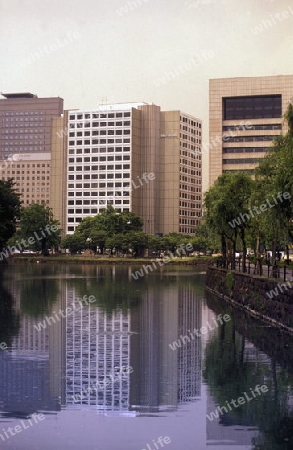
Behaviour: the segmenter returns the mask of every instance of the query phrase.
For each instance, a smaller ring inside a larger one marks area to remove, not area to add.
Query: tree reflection
[[[0,343],[5,342],[9,348],[11,345],[13,337],[17,335],[19,330],[20,322],[19,314],[15,311],[13,303],[13,298],[11,294],[3,285],[3,271],[6,269],[1,267],[0,272]]]
[[[293,396],[293,381],[292,370],[288,372],[276,362],[276,348],[284,343],[277,342],[273,343],[275,331],[268,328],[264,328],[262,323],[254,320],[252,327],[251,317],[231,308],[207,295],[208,306],[217,313],[229,313],[233,319],[221,326],[206,347],[204,379],[209,386],[212,395],[218,405],[223,406],[232,399],[238,399],[245,391],[248,395],[257,384],[261,385],[266,384],[268,388],[268,392],[220,416],[220,424],[227,425],[253,425],[259,427],[260,435],[253,442],[255,450],[274,450],[280,449],[284,450],[293,448],[293,418],[291,405]],[[273,348],[271,357],[265,355],[260,351],[271,342]],[[244,353],[252,348],[251,342],[257,346],[248,358]],[[287,346],[292,350],[292,339],[288,338]],[[246,330],[245,335],[242,330]]]
[[[28,277],[23,279],[20,285],[20,299],[21,311],[29,316],[37,318],[49,313],[59,293],[58,284],[57,280],[48,276],[48,272],[46,267],[41,267],[38,272],[37,276]]]

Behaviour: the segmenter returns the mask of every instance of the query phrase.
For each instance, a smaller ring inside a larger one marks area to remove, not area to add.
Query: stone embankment
[[[293,333],[293,280],[285,282],[264,277],[250,275],[238,272],[221,269],[210,266],[207,271],[206,282],[206,288],[211,292],[216,294],[229,303],[237,307],[244,309],[252,315],[268,322],[273,325]]]

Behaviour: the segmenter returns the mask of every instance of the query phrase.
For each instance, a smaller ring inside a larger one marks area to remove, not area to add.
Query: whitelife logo
[[[259,207],[255,206],[254,207],[249,209],[249,214],[245,213],[240,213],[238,217],[239,218],[234,218],[232,222],[228,222],[230,226],[230,227],[234,228],[238,225],[239,226],[243,222],[249,221],[250,219],[255,217],[255,214],[259,215],[266,211],[269,208],[270,209],[274,207],[278,204],[278,202],[275,196],[271,196],[274,202],[272,205],[268,199],[266,199],[266,203],[260,205]],[[291,198],[291,196],[289,192],[285,192],[283,193],[279,192],[277,196],[277,197],[282,204],[284,198],[286,200],[290,198]],[[252,211],[253,208],[254,214]]]
[[[23,251],[24,247],[26,248],[36,243],[36,241],[40,241],[44,238],[58,231],[58,226],[54,225],[47,224],[45,228],[46,229],[41,228],[33,233],[35,235],[30,237],[27,240],[23,239],[20,241],[17,240],[15,246],[8,246],[1,252],[0,253],[0,260],[3,260],[3,258],[7,258],[12,254],[18,251]]]
[[[287,286],[284,282],[283,284],[278,283],[277,287],[274,289],[270,290],[270,292],[267,292],[266,295],[271,299],[278,296],[281,293],[283,293],[283,289],[287,289],[285,290],[287,291],[293,287],[290,282],[291,281],[287,281]],[[292,279],[291,280],[292,282]]]
[[[199,53],[198,53],[187,62],[178,66],[177,68],[173,68],[171,71],[167,72],[161,77],[157,78],[157,80],[154,80],[155,85],[158,87],[179,76],[194,68],[199,66],[215,56],[214,50],[203,50]]]
[[[24,420],[20,420],[20,425],[17,425],[13,427],[9,427],[6,429],[3,428],[3,430],[0,434],[0,437],[3,442],[8,439],[12,436],[14,436],[24,430],[28,429],[41,421],[43,421],[45,418],[44,414],[40,413],[38,414],[34,413],[32,416],[32,420],[27,418],[27,422],[24,422]]]
[[[131,273],[131,276],[136,280],[140,279],[139,278],[144,276],[144,275],[149,273],[149,271],[152,272],[158,268],[157,264],[161,267],[178,257],[188,256],[188,252],[192,252],[193,248],[192,244],[188,243],[190,244],[181,244],[180,247],[176,251],[174,255],[172,252],[168,252],[168,256],[166,256],[161,260],[157,258],[156,257],[156,261],[152,261],[151,264],[147,265],[143,265],[141,269],[137,270],[133,273]],[[185,249],[186,246],[186,251]]]
[[[200,330],[199,330],[195,328],[192,333],[189,329],[188,331],[193,341],[195,338],[194,334],[198,337],[201,337],[201,335],[205,334],[209,331],[215,330],[219,325],[223,325],[224,322],[227,322],[231,320],[231,317],[227,314],[225,314],[222,318],[222,314],[219,314],[216,319],[214,318],[213,317],[213,321],[216,326],[217,327],[212,327],[210,323],[206,321],[206,326],[201,327]],[[187,342],[191,342],[190,337],[187,335],[181,335],[179,339],[171,344],[169,344],[169,347],[174,351],[178,348],[182,347],[181,346],[181,341],[184,346]]]
[[[149,1],[150,0],[136,0],[132,1],[129,1],[123,6],[116,10],[117,14],[121,16],[128,13],[128,12],[132,11],[145,3]]]
[[[290,18],[290,13],[292,17],[293,15],[293,10],[290,5],[289,7],[288,5],[288,11],[286,10],[281,12],[275,13],[273,16],[271,13],[270,17],[265,20],[261,20],[263,21],[253,29],[251,31],[256,35],[261,33],[265,30],[274,26],[286,19]]]
[[[74,32],[68,31],[66,35],[67,36],[62,39],[56,39],[48,45],[46,45],[41,48],[39,48],[37,52],[33,53],[32,53],[27,57],[20,61],[20,64],[23,68],[48,55],[63,48],[67,45],[80,38],[81,34],[78,32]]]
[[[59,322],[61,317],[62,318],[66,318],[67,317],[74,312],[78,312],[79,311],[83,308],[84,304],[87,306],[92,303],[96,301],[96,300],[95,296],[91,295],[91,296],[84,295],[82,299],[83,300],[77,299],[80,307],[78,310],[75,302],[71,303],[72,307],[68,307],[64,310],[66,311],[60,309],[58,313],[54,311],[52,316],[46,316],[44,321],[34,325],[34,327],[38,332],[42,330],[47,328],[47,325],[55,324],[57,320]]]
[[[221,407],[222,406],[218,406],[216,410],[211,412],[211,413],[206,415],[206,416],[211,422],[215,419],[219,418],[219,412],[222,416],[224,413],[224,411],[227,415],[228,411],[232,411],[232,409],[231,404],[232,404],[234,408],[238,408],[240,406],[245,404],[245,403],[257,398],[259,396],[263,393],[264,393],[268,392],[268,388],[267,385],[259,385],[255,386],[254,390],[250,388],[250,393],[244,392],[244,397],[240,397],[236,400],[232,399],[230,402],[226,401],[226,405]],[[253,397],[249,397],[249,394],[253,395],[251,396]]]

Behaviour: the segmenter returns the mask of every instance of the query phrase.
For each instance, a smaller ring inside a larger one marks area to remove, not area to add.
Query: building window
[[[261,118],[281,118],[282,114],[282,95],[265,95],[263,96],[249,96],[231,97],[223,98],[223,114],[224,120],[256,119]]]

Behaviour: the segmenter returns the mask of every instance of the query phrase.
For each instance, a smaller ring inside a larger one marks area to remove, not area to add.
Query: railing
[[[235,270],[249,274],[254,275],[259,275],[269,277],[269,278],[280,279],[284,281],[289,281],[293,280],[293,270],[288,268],[286,265],[282,266],[278,265],[279,264],[272,265],[269,263],[262,263],[257,265],[253,263],[248,259],[246,261],[246,267],[243,271],[242,262],[238,257],[235,261]],[[225,265],[223,259],[218,259],[216,262],[216,267],[232,270],[232,265],[231,261],[227,261]]]

